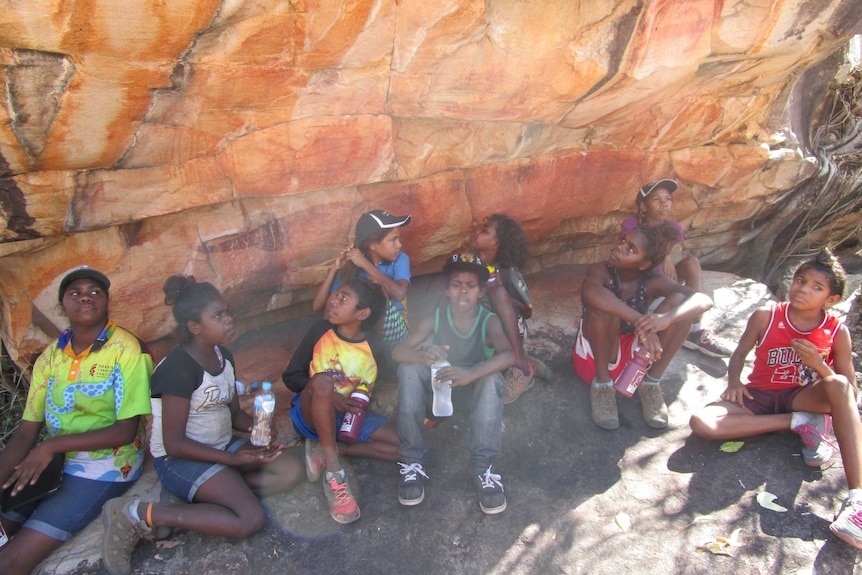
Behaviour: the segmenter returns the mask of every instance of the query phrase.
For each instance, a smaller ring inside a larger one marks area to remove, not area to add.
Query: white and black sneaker
[[[414,506],[420,504],[424,499],[424,479],[428,479],[428,475],[424,472],[422,464],[418,463],[413,463],[407,464],[399,462],[401,479],[399,486],[399,502],[405,506]]]
[[[479,504],[482,511],[486,514],[497,514],[502,512],[506,509],[507,503],[503,487],[501,476],[492,472],[492,465],[484,472],[473,477],[475,481],[479,495]]]

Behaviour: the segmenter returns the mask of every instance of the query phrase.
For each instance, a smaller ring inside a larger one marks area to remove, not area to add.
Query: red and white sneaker
[[[331,478],[325,477],[323,481],[324,492],[328,501],[330,513],[333,519],[338,522],[344,524],[351,523],[360,518],[360,510],[356,501],[352,494],[343,469],[332,474]]]
[[[712,330],[706,329],[702,329],[698,331],[691,332],[683,343],[684,347],[698,351],[712,357],[728,357],[732,354],[733,349],[716,336]]]
[[[836,536],[855,548],[862,549],[862,502],[848,500],[844,502],[841,510],[829,528]]]

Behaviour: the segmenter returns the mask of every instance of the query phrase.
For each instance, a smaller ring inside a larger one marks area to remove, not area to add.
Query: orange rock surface
[[[268,0],[140,2],[34,0],[4,4],[0,14],[0,78],[8,95],[0,109],[0,295],[0,335],[14,359],[24,362],[40,351],[65,323],[55,304],[59,275],[83,263],[110,274],[113,318],[153,342],[171,330],[170,310],[162,302],[161,282],[172,273],[191,273],[222,288],[238,319],[249,325],[308,311],[307,303],[338,251],[348,243],[358,214],[375,207],[415,216],[402,238],[416,275],[436,270],[444,257],[463,244],[472,220],[506,211],[524,224],[538,268],[600,259],[622,218],[633,211],[634,192],[643,182],[666,176],[680,180],[674,216],[686,227],[688,244],[708,265],[719,266],[747,248],[743,239],[760,210],[817,170],[818,164],[775,135],[788,128],[784,111],[801,74],[844,47],[861,22],[854,0],[729,2],[699,0],[601,2],[542,0]]]

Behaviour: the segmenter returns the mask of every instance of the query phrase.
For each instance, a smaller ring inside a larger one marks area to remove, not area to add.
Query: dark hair
[[[369,315],[361,324],[363,329],[371,328],[382,316],[388,302],[388,299],[381,286],[364,277],[356,277],[350,279],[343,284],[354,292],[357,297],[356,309],[359,310],[369,308]]]
[[[639,226],[634,229],[639,231],[646,237],[646,250],[645,259],[653,263],[654,265],[659,263],[669,254],[671,246],[680,241],[679,235],[679,231],[673,223],[669,222],[665,222],[655,226]]]
[[[213,301],[223,297],[215,286],[208,282],[198,283],[193,276],[173,275],[166,279],[163,286],[163,290],[165,294],[165,303],[172,306],[172,312],[177,324],[176,332],[179,339],[184,342],[188,342],[193,337],[187,326],[188,321],[200,322],[202,310]]]
[[[529,255],[527,242],[523,229],[515,220],[504,214],[496,214],[489,215],[488,220],[495,222],[498,247],[495,262],[490,262],[501,267],[516,267],[520,268],[526,265]]]
[[[363,240],[357,247],[367,260],[371,261],[370,246],[373,243],[378,243],[384,240],[387,235],[394,229],[399,228],[383,228],[375,232]],[[346,261],[342,266],[339,272],[339,277],[344,285],[352,279],[359,277],[360,268],[350,261]]]
[[[843,267],[839,261],[834,255],[830,248],[824,246],[816,255],[798,265],[793,272],[792,277],[796,277],[805,271],[812,270],[824,273],[829,277],[829,281],[830,295],[836,295],[843,297],[846,285],[846,273]]]
[[[476,276],[480,288],[485,288],[487,284],[487,277],[481,273],[481,270],[476,268],[476,266],[464,264],[464,265],[456,264],[443,269],[444,286],[448,286],[450,281],[451,276],[457,273],[470,273]]]

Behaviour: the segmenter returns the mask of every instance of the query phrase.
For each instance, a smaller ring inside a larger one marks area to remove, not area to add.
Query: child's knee
[[[312,377],[306,387],[311,392],[312,396],[325,395],[330,395],[334,387],[332,376],[327,373],[318,373]]]
[[[704,412],[695,412],[690,418],[689,425],[693,433],[698,436],[708,439],[715,439],[715,419]]]
[[[263,508],[258,505],[257,509],[249,510],[248,514],[240,518],[240,525],[238,525],[237,530],[236,537],[242,539],[247,538],[262,530],[265,526],[266,518]]]
[[[821,380],[820,384],[823,385],[826,390],[830,403],[839,402],[848,402],[855,405],[856,401],[856,389],[845,376],[839,374],[835,374]]]
[[[680,260],[675,266],[678,271],[700,273],[702,269],[698,259],[695,256],[689,255]]]

